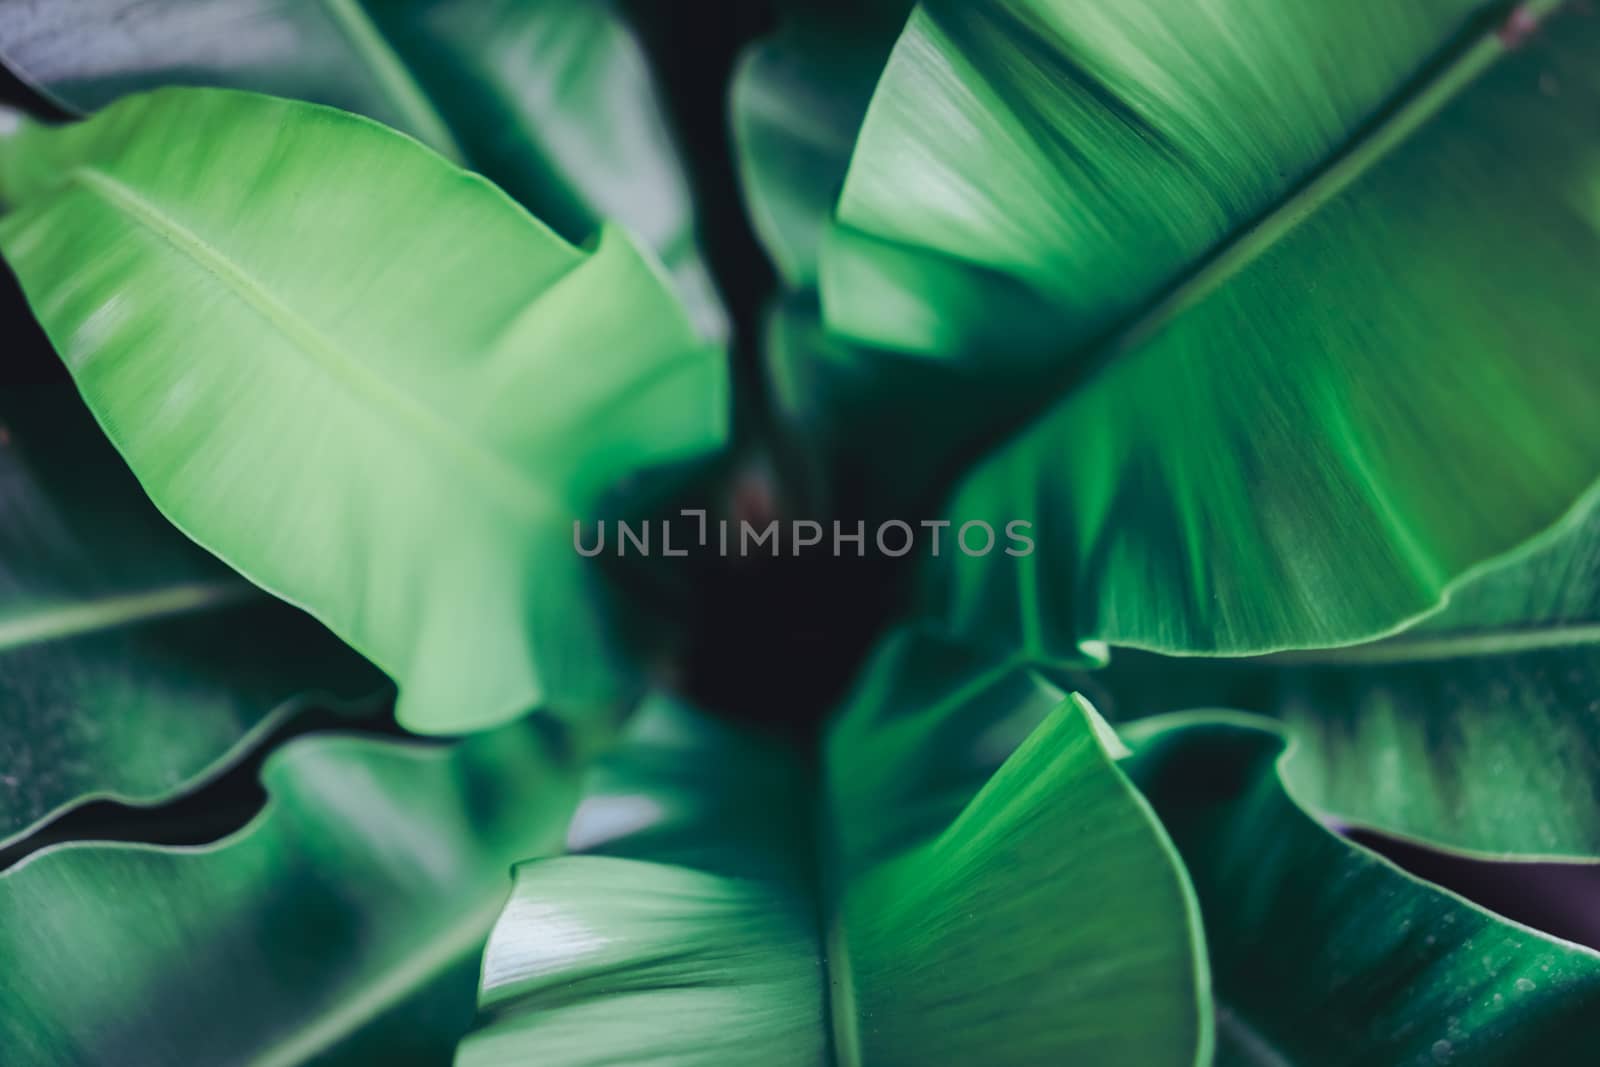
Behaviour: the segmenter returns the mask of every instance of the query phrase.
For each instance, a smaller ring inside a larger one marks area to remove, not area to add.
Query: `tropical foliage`
[[[1589,1060],[1600,1029],[1600,307],[1600,19],[1581,1],[1015,0],[703,5],[722,29],[694,37],[650,5],[564,0],[0,0],[0,62],[19,82],[0,118],[0,251],[20,290],[12,353],[42,331],[60,370],[0,358],[0,1053],[6,1064],[1129,1064],[1514,1064]],[[866,591],[822,583],[820,617],[789,618],[777,592],[829,569],[836,539],[753,563],[706,531],[770,520],[945,527],[946,549],[867,563],[894,610],[865,620]],[[869,648],[832,648],[854,680],[794,721],[770,710],[812,673],[816,633],[875,633]],[[1033,552],[970,551],[954,532],[970,521],[1027,529]],[[660,540],[584,553],[578,533],[610,523]],[[705,640],[737,628],[779,649],[756,665]],[[729,583],[761,613],[707,622]]]

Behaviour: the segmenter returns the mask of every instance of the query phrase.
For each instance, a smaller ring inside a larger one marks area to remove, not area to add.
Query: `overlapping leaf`
[[[1033,1064],[1041,1058],[1185,1064],[1203,1061],[1209,1049],[1204,961],[1186,883],[1157,824],[1105,752],[1091,713],[1023,670],[922,636],[900,635],[876,659],[827,747],[823,808],[799,768],[669,705],[650,709],[579,810],[573,838],[606,854],[527,863],[484,960],[484,1025],[462,1045],[460,1064],[518,1063],[535,1054],[552,1064],[773,1062],[787,1064],[971,1062]],[[818,809],[826,821],[807,835],[793,831]]]
[[[1288,785],[1302,802],[1342,821],[1420,840],[1435,846],[1501,856],[1600,858],[1600,705],[1600,497],[1587,500],[1569,532],[1461,586],[1445,610],[1394,638],[1372,644],[1241,661],[1184,661],[1120,655],[1090,683],[1102,685],[1120,718],[1205,706],[1225,706],[1278,714],[1297,741],[1283,768]]]
[[[490,177],[570,241],[582,242],[608,220],[627,226],[663,257],[702,330],[714,337],[725,331],[724,316],[696,246],[695,221],[686,181],[638,41],[612,5],[602,0],[272,0],[0,0],[0,61],[71,108],[91,112],[129,93],[174,85],[241,88],[337,106],[398,128]]]
[[[375,123],[321,107],[222,90],[165,90],[128,99],[82,123],[53,130],[25,124],[0,141],[0,246],[95,415],[166,516],[253,580],[313,613],[401,682],[399,718],[414,729],[452,732],[496,724],[544,702],[568,711],[608,704],[629,692],[628,670],[605,627],[594,575],[571,548],[573,519],[590,517],[599,494],[624,477],[716,446],[725,430],[725,363],[700,341],[655,269],[619,231],[607,229],[589,252],[570,247],[489,185]]]
[[[250,586],[178,533],[153,508],[71,391],[20,388],[0,398],[0,845],[85,798],[105,797],[142,805],[163,801],[215,772],[309,697],[326,706],[346,706],[382,691],[383,677],[318,624]]]
[[[935,569],[934,597],[958,631],[1048,652],[1085,637],[1162,651],[1241,653],[1344,644],[1381,635],[1432,608],[1464,573],[1556,523],[1600,472],[1595,305],[1582,278],[1600,250],[1600,165],[1588,147],[1600,134],[1600,21],[1578,13],[1552,16],[1543,36],[1518,48],[1495,34],[1469,40],[1425,86],[1303,189],[1095,352],[1099,368],[972,474],[949,506],[952,520],[1032,521],[1040,550],[1030,557],[948,555]],[[1299,105],[1213,108],[1206,96],[1149,102],[1117,72],[1151,67],[1158,56],[1099,37],[1145,8],[1128,4],[1077,28],[1040,3],[1031,22],[992,14],[925,15],[904,39],[867,121],[851,182],[881,192],[884,232],[910,224],[923,187],[947,202],[948,224],[928,231],[954,254],[984,235],[998,268],[1044,272],[1085,299],[1105,278],[1125,292],[1140,288],[1119,265],[1130,248],[1166,273],[1186,263],[1144,247],[1179,220],[1212,218],[1205,154],[1186,150],[1166,123],[1196,123],[1195,136],[1256,172],[1299,173],[1316,155],[1243,151],[1247,130],[1300,129]],[[1436,5],[1272,4],[1278,15],[1230,19],[1179,50],[1204,67],[1151,75],[1159,87],[1180,75],[1303,101],[1311,86],[1369,84],[1368,105],[1427,36],[1409,23]],[[936,142],[993,174],[981,191],[976,173],[961,183],[910,148],[927,132],[910,92],[895,93],[897,65],[909,83],[946,86],[977,130],[989,115],[1012,140],[985,157],[959,137]],[[1162,221],[1148,242],[1119,223],[1095,241],[1093,228],[1120,218],[1103,198]],[[1307,144],[1332,148],[1349,122],[1307,126]],[[1326,30],[1325,46],[1296,45],[1288,25]],[[847,183],[841,217],[862,219]],[[1206,6],[1176,20],[1219,18],[1222,9]],[[1081,224],[1091,231],[1069,250],[1063,238]],[[1292,80],[1267,75],[1287,63],[1302,73]],[[1097,325],[1103,299],[1082,304]],[[1225,4],[1233,17],[1265,5]],[[1066,76],[1046,94],[1045,72]],[[904,150],[874,154],[879,139]]]
[[[1086,11],[1047,2],[922,5],[899,41],[862,130],[834,227],[821,222],[828,338],[790,306],[777,313],[770,354],[780,411],[826,457],[837,481],[869,480],[869,499],[910,477],[921,490],[1060,397],[1024,440],[987,465],[948,512],[952,521],[1029,519],[1043,535],[1039,560],[952,558],[936,569],[932,601],[963,630],[1053,654],[1083,636],[1189,653],[1335,644],[1372,636],[1432,607],[1452,578],[1550,524],[1600,470],[1588,410],[1596,403],[1580,264],[1593,256],[1586,178],[1583,78],[1595,35],[1580,12],[1555,19],[1542,42],[1522,40],[1550,4],[1530,4],[1500,33],[1505,11],[1473,2],[1333,4],[1236,2],[1173,14],[1130,3]],[[923,427],[915,449],[864,448],[862,411],[891,412]],[[961,357],[919,370],[869,345]],[[1533,173],[1497,165],[1510,156],[1548,159]],[[829,196],[820,177],[808,186],[812,200]]]
[[[777,33],[750,46],[742,56],[731,85],[729,105],[742,189],[753,225],[788,288],[809,289],[817,284],[820,249],[871,94],[910,4],[904,0],[853,6],[848,14],[825,5],[797,5]]]
[[[164,848],[133,844],[74,843],[45,850],[0,876],[0,953],[5,959],[0,1038],[8,1063],[61,1065],[275,1064],[435,1064],[444,1061],[472,1019],[472,996],[481,946],[506,896],[505,871],[512,860],[555,850],[575,795],[572,773],[553,754],[550,738],[530,724],[518,724],[443,748],[343,736],[297,740],[274,755],[263,772],[270,799],[263,813],[236,835],[202,848]]]
[[[972,413],[988,405],[1000,413],[1017,380],[979,367],[934,365],[918,357],[883,351],[869,353],[825,331],[813,292],[785,296],[769,309],[765,323],[763,358],[771,395],[786,433],[828,478],[823,485],[832,505],[845,514],[882,520],[930,513],[953,468],[993,427],[990,419]],[[935,413],[961,413],[949,418],[935,417]]]
[[[823,274],[829,324],[851,337],[887,346],[963,355],[967,339],[1012,330],[989,301],[1006,292],[1050,317],[1051,357],[1059,359],[1143,305],[1324,163],[1382,104],[1466,28],[1482,0],[1427,0],[1402,6],[1371,0],[1332,5],[1303,0],[1240,0],[1179,8],[1144,2],[1087,7],[1055,0],[994,0],[964,4],[931,0],[915,9],[875,93],[837,209],[843,233]],[[899,290],[859,284],[869,274],[892,284],[903,271],[912,283]],[[900,313],[907,300],[927,308],[924,317]]]
[[[833,505],[885,516],[910,514],[941,481],[951,460],[993,428],[972,413],[1007,396],[1016,383],[997,379],[992,368],[952,369],[896,352],[867,350],[826,330],[818,306],[819,256],[833,224],[834,207],[871,94],[911,5],[901,0],[845,11],[829,5],[796,5],[775,34],[748,47],[729,88],[732,128],[743,194],[754,227],[787,289],[768,310],[762,357],[772,400],[787,435],[832,479],[825,487]],[[950,433],[927,434],[930,419],[945,411],[960,411],[964,417],[939,421]],[[861,443],[871,437],[871,455],[862,455]]]
[[[1470,1065],[1582,1061],[1594,1047],[1600,991],[1600,954],[1508,921],[1413,877],[1319,825],[1291,802],[1273,766],[1283,746],[1268,720],[1200,716],[1153,719],[1126,733],[1137,751],[1128,768],[1162,818],[1194,880],[1207,930],[1218,1013],[1218,1063],[1284,1065],[1398,1063]]]

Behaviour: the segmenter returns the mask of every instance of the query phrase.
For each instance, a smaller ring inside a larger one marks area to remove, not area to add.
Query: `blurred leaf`
[[[525,723],[446,747],[328,736],[300,739],[274,754],[263,772],[270,797],[266,810],[238,834],[202,849],[85,843],[46,849],[0,877],[0,955],[8,962],[0,981],[0,1042],[9,1063],[54,1065],[291,1064],[441,1064],[472,1019],[472,993],[481,946],[506,896],[505,868],[515,859],[555,849],[573,798],[571,774],[557,765],[547,738]]]
[[[1385,634],[1434,607],[1462,574],[1552,526],[1600,473],[1600,381],[1593,352],[1597,321],[1585,273],[1600,253],[1600,156],[1600,20],[1568,13],[1519,51],[1495,34],[1473,39],[1425,87],[1278,209],[1095,351],[1097,369],[971,476],[947,509],[953,522],[1031,520],[1038,550],[1029,556],[947,554],[933,566],[932,595],[957,631],[1046,653],[1085,638],[1166,652],[1241,654],[1352,643]],[[1176,176],[1205,168],[1211,149],[1191,159],[1167,124],[1227,115],[1195,130],[1241,165],[1299,175],[1303,156],[1278,151],[1274,139],[1227,136],[1232,124],[1301,130],[1296,105],[1215,107],[1205,91],[1154,104],[1115,71],[1154,69],[1165,46],[1179,50],[1153,84],[1251,86],[1293,101],[1348,80],[1369,104],[1422,39],[1429,5],[1307,4],[1236,2],[1229,19],[1194,39],[1152,31],[1150,50],[1136,49],[1112,30],[1144,9],[1125,4],[1074,29],[1039,12],[1027,33],[986,4],[958,17],[922,15],[893,60],[909,77],[933,63],[955,64],[951,92],[1016,136],[1014,151],[984,156],[958,136],[932,140],[993,172],[980,197],[967,196],[909,146],[918,126],[893,126],[900,156],[859,149],[850,181],[887,194],[893,175],[924,174],[895,188],[899,214],[918,206],[917,188],[948,199],[947,225],[928,225],[929,238],[967,241],[968,224],[987,234],[995,262],[1048,274],[1081,295],[1098,292],[1099,279],[1126,293],[1139,289],[1121,263],[1183,265],[1141,249],[1181,220],[1211,218],[1209,186]],[[1147,241],[1117,223],[1104,241],[1058,242],[1072,227],[1117,221],[1104,196],[1161,221]],[[1001,95],[1026,113],[1030,141],[971,70],[991,70],[1007,55],[1027,77]],[[885,123],[917,102],[881,88],[861,143],[874,144],[873,115]],[[1304,126],[1307,145],[1328,146],[1348,127],[1330,123]],[[1152,27],[1221,18],[1214,4],[1150,23]],[[1327,41],[1314,50],[1301,37],[1320,27]],[[843,217],[858,217],[847,182]],[[1074,74],[1045,85],[1043,71]]]
[[[461,1047],[461,1067],[509,1063],[822,1063],[908,1063],[1034,1064],[1045,1061],[1189,1065],[1206,1059],[1209,1042],[1205,963],[1191,893],[1158,823],[1103,750],[1092,713],[1011,663],[989,660],[935,639],[904,634],[893,637],[869,669],[825,748],[826,801],[819,800],[802,767],[681,707],[659,704],[644,713],[630,741],[599,772],[573,826],[572,842],[606,854],[526,863],[484,959],[483,1025]]]
[[[385,684],[382,676],[314,621],[248,585],[172,528],[152,507],[75,395],[63,389],[15,389],[0,396],[0,845],[10,842],[70,806],[95,797],[157,805],[219,772],[255,741],[309,702],[342,710],[370,709]]]
[[[1105,673],[1090,680],[1104,687],[1121,718],[1207,706],[1225,706],[1277,714],[1297,741],[1282,763],[1286,783],[1299,801],[1336,819],[1447,848],[1504,857],[1600,859],[1600,498],[1593,493],[1562,534],[1462,585],[1443,611],[1396,637],[1365,645],[1240,661],[1182,661],[1118,655]]]
[[[569,850],[689,867],[717,874],[800,886],[813,878],[814,850],[801,844],[813,836],[815,815],[806,798],[812,780],[808,768],[793,749],[705,715],[675,699],[659,695],[649,698],[632,718],[620,743],[598,757],[585,775],[582,798],[568,833]]]
[[[787,293],[767,310],[763,339],[763,359],[771,398],[797,453],[815,464],[830,513],[877,521],[922,514],[949,475],[953,459],[978,443],[982,419],[954,419],[940,423],[940,433],[930,433],[929,406],[968,410],[1003,400],[1016,381],[971,367],[934,365],[918,357],[883,351],[870,353],[825,331],[813,293]],[[914,402],[900,403],[894,397],[915,398]]]
[[[762,356],[774,407],[797,455],[815,461],[828,508],[863,517],[902,515],[926,504],[924,497],[940,482],[952,457],[973,445],[984,427],[979,419],[950,420],[950,435],[927,434],[929,410],[975,410],[1006,397],[1016,382],[996,380],[991,368],[953,369],[894,351],[868,351],[825,330],[816,293],[820,248],[833,224],[833,212],[866,107],[911,5],[903,0],[885,0],[877,5],[791,5],[778,32],[747,47],[730,88],[732,128],[744,198],[754,227],[788,288],[767,309]],[[860,443],[871,439],[873,448],[865,455]]]
[[[747,46],[730,86],[730,114],[742,188],[752,224],[787,286],[798,290],[814,287],[818,279],[818,256],[823,233],[829,224],[867,104],[910,6],[910,2],[855,6],[847,13],[816,5],[800,6],[788,13],[778,33]]]
[[[486,183],[370,121],[311,105],[222,90],[165,90],[125,100],[81,124],[52,130],[26,124],[0,142],[0,245],[100,423],[169,518],[259,584],[308,609],[400,681],[399,719],[418,731],[463,731],[497,724],[542,704],[579,712],[623,698],[632,685],[603,624],[597,577],[572,547],[573,520],[590,517],[601,492],[631,474],[715,447],[725,432],[726,369],[721,355],[700,342],[654,267],[615,229],[586,252],[567,245]]]
[[[806,1067],[828,1062],[823,965],[817,926],[811,796],[804,768],[791,754],[662,697],[643,705],[618,747],[591,770],[568,836],[568,846],[597,854],[526,863],[517,868],[512,897],[493,932],[484,955],[479,1027],[461,1044],[456,1067],[538,1062],[553,1067],[612,1064],[759,1064]]]
[[[720,338],[727,329],[723,312],[698,250],[688,185],[639,42],[609,2],[593,0],[205,0],[0,0],[0,61],[71,109],[92,112],[131,92],[177,85],[231,87],[324,103],[373,118],[412,135],[494,180],[570,241],[582,242],[609,220],[626,226],[663,257],[705,336]]]
[[[1141,784],[1181,852],[1199,894],[1212,960],[1218,1015],[1219,1064],[1509,1064],[1584,1062],[1594,1047],[1600,992],[1600,954],[1508,921],[1404,873],[1386,861],[1323,828],[1291,802],[1273,768],[1283,745],[1267,720],[1197,715],[1150,720],[1123,732],[1137,750],[1128,772]]]

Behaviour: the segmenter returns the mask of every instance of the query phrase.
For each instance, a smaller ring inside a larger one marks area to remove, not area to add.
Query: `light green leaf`
[[[8,1007],[0,1016],[0,1044],[10,1062],[53,1065],[292,1064],[438,1064],[471,1022],[474,975],[483,942],[506,897],[505,871],[512,860],[554,850],[573,799],[572,776],[554,757],[549,738],[529,724],[517,724],[446,748],[351,737],[310,737],[293,742],[271,757],[263,773],[270,798],[264,812],[235,836],[201,849],[85,843],[49,848],[0,876],[0,992]]]
[[[461,1047],[461,1067],[525,1062],[532,1056],[551,1064],[769,1062],[1034,1064],[1046,1060],[1193,1065],[1210,1054],[1205,963],[1191,894],[1159,825],[1104,751],[1091,711],[1014,665],[919,635],[900,634],[874,659],[824,750],[825,801],[795,763],[670,704],[646,709],[631,739],[602,767],[568,837],[606,855],[526,863],[484,959],[483,1024]]]
[[[1090,680],[1104,687],[1120,718],[1206,706],[1226,706],[1277,714],[1298,742],[1283,762],[1285,781],[1299,802],[1343,822],[1451,849],[1502,857],[1600,859],[1600,494],[1594,494],[1562,535],[1460,587],[1445,610],[1400,635],[1376,643],[1241,661],[1184,661],[1116,655],[1105,674]]]
[[[1273,768],[1282,746],[1269,721],[1246,716],[1218,719],[1199,715],[1150,720],[1124,732],[1137,751],[1128,768],[1166,825],[1194,880],[1207,930],[1218,1009],[1219,1063],[1237,1064],[1440,1064],[1463,1065],[1584,1062],[1595,1046],[1600,995],[1600,954],[1506,920],[1404,872],[1317,824],[1291,802]]]
[[[400,681],[399,719],[418,731],[459,731],[494,725],[544,703],[568,712],[613,703],[632,685],[603,624],[595,575],[572,549],[572,522],[591,516],[600,493],[628,475],[717,446],[725,431],[726,364],[695,332],[654,268],[619,231],[608,229],[588,252],[569,247],[491,186],[373,122],[317,106],[222,90],[165,90],[125,100],[81,124],[51,130],[26,124],[0,142],[0,246],[94,413],[165,515],[252,580],[308,610]]]
[[[250,586],[174,530],[150,505],[75,395],[58,389],[17,389],[0,396],[0,847],[82,800],[109,798],[132,804],[158,804],[219,772],[250,745],[308,703],[348,711],[373,710],[373,698],[387,687],[380,674],[313,621]]]
[[[1600,251],[1600,88],[1600,22],[1556,14],[1542,37],[1516,51],[1497,35],[1472,39],[1399,109],[1264,219],[1093,353],[1097,369],[968,478],[947,509],[953,522],[1030,520],[1039,550],[1029,557],[946,555],[933,566],[932,597],[957,631],[1047,654],[1085,638],[1167,652],[1240,654],[1345,644],[1380,636],[1435,607],[1460,576],[1556,523],[1600,472],[1600,377],[1594,357],[1595,303],[1582,279]],[[1343,56],[1336,46],[1355,43],[1387,56],[1420,6],[1274,3],[1283,16],[1229,19],[1268,70],[1289,58],[1325,93],[1326,62],[1379,86],[1378,62]],[[1060,101],[1036,116],[1053,152],[985,162],[997,171],[1053,181],[1067,157],[1119,176],[1083,188],[1120,197],[1155,218],[1203,215],[1193,202],[1156,196],[1106,148],[1132,133],[1096,131],[1139,98],[1097,72],[1073,113]],[[952,195],[959,222],[992,222],[997,256],[1032,265],[1028,235],[1057,232],[1033,211],[1080,212],[1050,197],[1007,221]],[[1254,32],[1279,22],[1338,22],[1349,18],[1372,32],[1331,33],[1322,52]],[[983,40],[1039,62],[1082,64],[1100,52],[1041,53],[1051,36],[1013,36]],[[1125,288],[1130,280],[1088,240],[1070,253]],[[1229,50],[1209,38],[1184,45],[1208,64],[1229,61]],[[1218,113],[1275,124],[1296,108],[1264,107]],[[1257,72],[1249,81],[1270,89],[1280,82]],[[1057,278],[1078,277],[1049,259]],[[1231,154],[1239,139],[1218,136]]]
[[[612,4],[603,0],[210,0],[0,0],[0,61],[71,109],[90,112],[132,92],[183,84],[246,89],[341,107],[400,129],[495,181],[570,241],[584,241],[608,220],[624,225],[662,256],[706,336],[722,337],[726,321],[696,244],[694,212],[686,179],[639,42]]]

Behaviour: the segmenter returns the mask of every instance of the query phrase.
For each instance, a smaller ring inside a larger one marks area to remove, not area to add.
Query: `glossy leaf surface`
[[[134,804],[158,804],[220,770],[254,741],[308,702],[339,708],[386,689],[382,676],[314,621],[251,587],[175,530],[151,506],[76,396],[63,389],[16,389],[0,397],[0,845],[87,798],[111,798]]]
[[[1129,766],[1181,852],[1198,892],[1212,958],[1218,1015],[1219,1063],[1284,1065],[1402,1063],[1467,1065],[1582,1062],[1594,1047],[1600,990],[1600,954],[1503,919],[1423,882],[1321,826],[1291,801],[1273,767],[1283,745],[1267,721],[1244,716],[1209,721],[1202,715],[1153,720],[1126,733],[1137,752]]]
[[[611,3],[595,0],[204,0],[0,0],[0,61],[72,109],[92,112],[129,93],[175,85],[239,88],[337,106],[398,128],[491,178],[569,240],[581,243],[608,220],[624,225],[650,245],[671,268],[681,293],[709,337],[724,332],[723,314],[696,246],[695,221],[686,180],[639,43]]]
[[[1048,652],[1085,638],[1168,652],[1240,654],[1351,643],[1385,634],[1434,607],[1463,574],[1556,523],[1600,472],[1600,378],[1594,356],[1595,306],[1582,276],[1600,250],[1600,165],[1586,147],[1600,135],[1600,21],[1562,13],[1520,50],[1494,34],[1475,40],[1380,128],[1096,355],[1101,366],[973,474],[949,505],[952,520],[1032,521],[1040,549],[1031,557],[949,555],[934,568],[935,596],[958,631]],[[1077,154],[1100,159],[1099,141],[1083,132]],[[1393,35],[1403,39],[1401,8],[1384,4]],[[1317,11],[1345,12],[1365,5],[1317,5]],[[1061,137],[1081,126],[1062,113]]]
[[[328,108],[221,90],[166,90],[129,99],[80,124],[53,130],[25,125],[0,143],[0,247],[100,423],[168,518],[256,582],[309,610],[401,682],[400,720],[419,731],[460,731],[496,724],[544,702],[565,709],[596,707],[627,693],[626,669],[604,628],[594,574],[572,549],[572,520],[587,515],[601,492],[632,473],[716,447],[725,429],[723,357],[703,344],[655,269],[620,231],[607,229],[590,252],[570,247],[489,185],[381,126]]]
[[[1600,616],[1600,495],[1585,503],[1568,532],[1461,586],[1444,611],[1396,637],[1366,645],[1241,661],[1182,661],[1115,654],[1108,671],[1089,680],[1104,689],[1120,718],[1211,705],[1276,714],[1298,741],[1282,763],[1285,780],[1300,802],[1333,818],[1441,847],[1499,856],[1600,858]]]
[[[1091,713],[1017,667],[918,636],[900,635],[874,661],[828,745],[824,835],[794,833],[818,800],[800,772],[678,707],[649,709],[578,811],[574,841],[607,854],[536,862],[520,867],[514,898],[489,945],[484,972],[485,1023],[462,1047],[463,1065],[510,1064],[537,1055],[551,1064],[778,1062],[905,1063],[967,1062],[978,1045],[985,1064],[1033,1064],[1040,1058],[1109,1057],[1106,1062],[1192,1064],[1208,1050],[1204,957],[1186,884],[1159,826],[1105,752]],[[1101,908],[1117,909],[1130,920],[1104,923]]]
[[[269,806],[242,831],[201,849],[85,843],[46,849],[0,877],[0,951],[5,959],[0,1038],[10,1062],[73,1065],[440,1063],[472,1019],[472,988],[481,946],[506,896],[505,871],[512,860],[556,849],[573,797],[571,774],[553,758],[547,738],[529,724],[519,724],[444,748],[349,737],[305,737],[275,754],[264,769]]]

